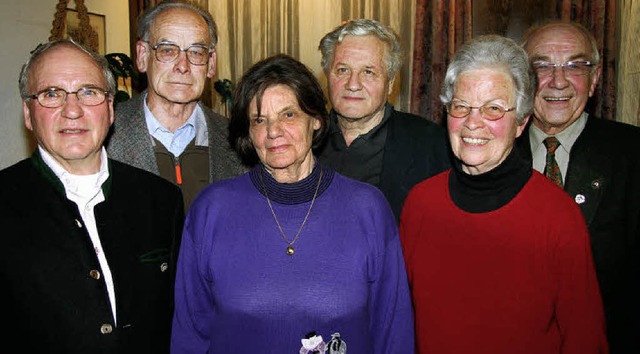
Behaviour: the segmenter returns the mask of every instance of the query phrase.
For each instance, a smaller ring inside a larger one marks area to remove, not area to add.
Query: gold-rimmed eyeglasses
[[[508,112],[515,110],[515,107],[506,108],[494,103],[487,103],[483,105],[478,107],[474,107],[460,102],[453,102],[446,106],[446,109],[449,115],[454,118],[464,118],[468,116],[473,109],[478,109],[483,118],[494,121],[500,119]]]
[[[33,95],[27,97],[31,99],[36,99],[41,106],[48,108],[56,108],[62,106],[66,101],[68,95],[75,94],[80,104],[87,106],[97,106],[104,102],[110,93],[101,88],[95,87],[83,87],[76,91],[71,92],[55,87],[49,87]]]
[[[180,48],[177,44],[168,42],[160,42],[150,47],[155,51],[155,58],[159,61],[165,63],[172,62],[177,59],[181,52],[185,52],[188,62],[194,65],[203,65],[207,64],[212,50],[206,46],[197,44],[191,45],[186,48]]]

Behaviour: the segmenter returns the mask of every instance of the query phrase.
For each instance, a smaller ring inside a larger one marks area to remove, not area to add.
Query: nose
[[[479,127],[483,126],[485,121],[479,108],[472,108],[468,116],[466,117],[465,122],[465,126],[466,126],[471,130],[475,129]]]
[[[189,71],[190,69],[190,64],[187,57],[186,51],[180,51],[175,63],[175,69],[181,73],[185,73]]]
[[[566,88],[569,84],[563,67],[556,67],[553,72],[552,74],[550,83],[551,87],[557,88],[558,89],[562,89]]]
[[[272,139],[279,137],[282,133],[281,124],[278,118],[274,119],[268,119],[267,124],[267,136]]]
[[[353,91],[357,91],[361,89],[362,87],[360,76],[356,73],[351,73],[350,72],[349,77],[346,83],[347,87],[347,89]]]
[[[62,116],[68,119],[77,119],[83,116],[84,111],[82,106],[79,102],[78,98],[76,94],[68,94],[65,101],[62,106]]]

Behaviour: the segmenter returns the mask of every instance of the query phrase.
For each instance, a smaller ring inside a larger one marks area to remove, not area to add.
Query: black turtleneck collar
[[[532,175],[532,167],[520,155],[517,149],[513,149],[502,163],[495,168],[485,173],[477,175],[471,175],[462,171],[460,160],[455,162],[449,177],[449,186],[451,197],[456,206],[470,213],[480,213],[492,211],[501,208],[512,200],[524,186]]]
[[[332,181],[334,176],[334,170],[320,163],[316,159],[314,167],[311,173],[306,177],[298,182],[290,183],[281,183],[277,181],[265,170],[263,165],[259,164],[249,172],[250,179],[257,190],[264,195],[264,190],[266,189],[270,200],[279,204],[292,205],[304,203],[311,201],[315,194],[317,187],[318,189],[317,196],[319,196],[328,188]],[[260,177],[260,173],[264,183],[263,187]],[[322,178],[318,187],[320,174]]]

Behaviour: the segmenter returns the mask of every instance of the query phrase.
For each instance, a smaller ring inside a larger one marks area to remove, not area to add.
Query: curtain
[[[321,55],[318,49],[319,40],[326,34],[344,21],[359,18],[375,19],[392,28],[398,33],[406,53],[409,54],[413,36],[413,0],[355,0],[351,1],[335,0],[312,1],[306,0],[227,0],[225,1],[210,1],[209,8],[219,28],[220,40],[217,53],[218,57],[216,78],[220,80],[228,79],[235,84],[249,67],[263,58],[279,53],[285,53],[299,60],[310,68],[319,80],[326,88],[326,81],[320,66]],[[394,91],[390,100],[397,108],[407,110],[410,90],[410,62],[408,54],[406,64],[402,67],[395,83]],[[220,98],[217,94],[213,103],[216,110],[224,112]]]
[[[416,7],[416,22],[412,78],[411,111],[439,123],[444,122],[445,114],[438,97],[442,80],[452,55],[459,46],[474,35],[486,33],[496,33],[509,36],[518,42],[523,31],[535,22],[555,18],[578,22],[589,28],[597,40],[603,69],[601,79],[587,110],[597,116],[607,119],[615,120],[615,100],[616,78],[615,65],[617,49],[616,38],[616,0],[558,0],[536,1],[482,0],[458,0],[440,1],[418,0]],[[481,26],[486,23],[491,25],[488,29]],[[490,17],[486,18],[475,17],[477,14]],[[479,11],[487,7],[486,13]]]

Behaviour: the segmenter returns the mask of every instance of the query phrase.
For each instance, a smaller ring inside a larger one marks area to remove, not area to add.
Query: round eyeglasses
[[[446,106],[446,109],[449,115],[454,118],[464,118],[468,116],[473,109],[478,109],[483,118],[494,121],[500,119],[508,112],[515,110],[515,107],[505,108],[499,105],[492,103],[488,103],[478,107],[475,107],[460,103],[456,102],[453,102]]]
[[[150,47],[155,51],[155,58],[159,61],[165,63],[172,62],[177,59],[181,52],[185,52],[188,62],[194,65],[205,65],[208,61],[212,50],[206,46],[195,44],[183,49],[178,46],[177,44],[165,42],[161,42]]]
[[[59,88],[51,87],[27,97],[31,99],[36,99],[41,106],[48,108],[56,108],[62,106],[66,101],[68,94],[75,94],[79,103],[86,106],[94,106],[102,104],[109,95],[109,93],[100,88],[92,87],[85,87],[73,92],[66,91]]]
[[[589,73],[592,68],[595,64],[589,61],[570,61],[559,64],[548,62],[542,61],[538,61],[532,63],[534,69],[538,77],[545,77],[553,75],[556,69],[560,67],[563,71],[565,76],[576,76],[585,75]]]

